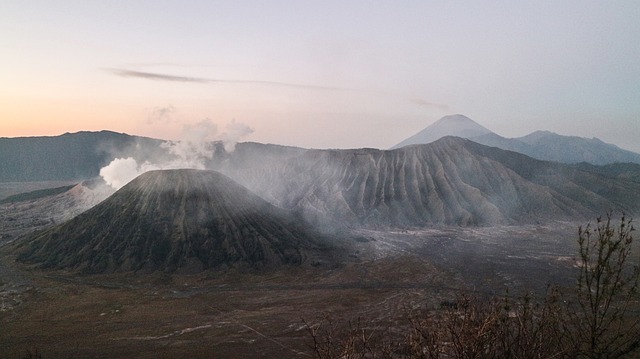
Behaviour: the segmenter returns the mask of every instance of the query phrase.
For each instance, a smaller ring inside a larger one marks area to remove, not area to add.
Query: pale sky
[[[391,147],[447,114],[462,113],[504,137],[519,137],[536,130],[548,130],[562,134],[597,138],[640,153],[640,1],[626,1],[345,1],[54,1],[0,0],[0,137],[52,135],[83,130],[109,130],[166,139],[176,139],[183,126],[210,119],[221,129],[232,120],[249,126],[255,131],[243,140],[318,148]]]

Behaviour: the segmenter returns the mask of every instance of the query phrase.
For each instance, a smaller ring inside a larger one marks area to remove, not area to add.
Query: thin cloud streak
[[[186,82],[203,83],[212,82],[212,80],[203,79],[203,78],[186,77],[155,73],[136,71],[132,70],[120,69],[107,69],[107,71],[115,75],[122,77],[129,77],[163,81],[182,82]]]
[[[136,78],[157,81],[209,84],[235,84],[272,86],[292,88],[308,90],[333,91],[338,91],[360,93],[381,96],[379,95],[398,97],[396,94],[380,91],[370,90],[362,90],[339,87],[335,87],[299,84],[274,81],[250,80],[240,80],[216,79],[197,77],[179,76],[161,73],[115,68],[104,69],[110,73],[119,77]],[[433,108],[444,111],[450,111],[449,105],[431,102],[420,98],[408,98],[409,101],[419,106]]]
[[[312,90],[339,91],[350,91],[350,89],[335,87],[299,84],[273,81],[249,80],[235,80],[215,79],[195,77],[176,76],[167,74],[147,72],[114,68],[116,69],[106,69],[108,72],[117,76],[131,78],[138,78],[150,80],[176,82],[199,83],[209,83],[236,84],[261,85],[285,87]]]

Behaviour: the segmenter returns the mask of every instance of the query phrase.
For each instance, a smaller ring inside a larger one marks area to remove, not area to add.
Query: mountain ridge
[[[409,144],[426,144],[446,136],[453,136],[465,138],[484,145],[496,147],[503,149],[522,153],[537,159],[571,164],[585,162],[597,165],[604,165],[619,162],[625,162],[640,163],[640,154],[619,147],[605,142],[595,137],[590,139],[576,136],[567,136],[544,130],[539,130],[518,138],[505,138],[487,129],[485,133],[468,135],[456,130],[451,120],[454,116],[445,116],[429,126],[391,148],[396,149]],[[474,124],[473,120],[466,118]]]
[[[534,159],[520,153],[487,146],[462,138],[447,137],[427,145],[413,145],[394,150],[360,149],[346,150],[318,150],[254,143],[239,143],[234,152],[229,153],[219,148],[212,149],[212,157],[205,162],[206,168],[223,173],[277,207],[290,211],[321,228],[331,228],[343,226],[418,227],[434,225],[456,225],[469,226],[503,224],[534,223],[561,218],[569,220],[589,219],[607,209],[620,209],[630,214],[638,213],[639,189],[636,182],[626,180],[634,176],[635,167],[626,167],[624,175],[612,177],[609,170],[570,166]]]
[[[522,154],[485,146],[468,140],[454,137],[446,137],[427,145],[413,145],[394,150],[361,149],[357,150],[309,150],[282,163],[263,162],[261,167],[225,167],[222,171],[259,195],[280,207],[296,211],[312,222],[323,223],[329,213],[329,223],[338,222],[369,226],[485,225],[527,223],[563,218],[569,220],[589,218],[605,209],[619,208],[629,213],[637,213],[640,188],[637,183],[618,181],[592,173],[584,172],[566,165],[533,159]]]
[[[144,150],[150,148],[158,148],[163,141],[146,137],[128,135],[111,131],[104,130],[98,132],[84,131],[73,133],[67,133],[57,136],[43,136],[8,138],[0,138],[0,182],[17,182],[63,180],[79,181],[98,176],[100,169],[110,163],[114,158],[122,156],[133,157],[142,162],[153,159],[155,154]]]

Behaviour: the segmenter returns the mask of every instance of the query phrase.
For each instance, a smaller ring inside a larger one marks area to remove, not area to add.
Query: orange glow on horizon
[[[0,137],[22,137],[45,136],[55,136],[70,132],[110,130],[120,132],[130,131],[136,127],[126,118],[132,119],[132,114],[126,107],[110,106],[106,104],[73,101],[62,99],[20,98],[11,100],[9,105],[0,107]]]

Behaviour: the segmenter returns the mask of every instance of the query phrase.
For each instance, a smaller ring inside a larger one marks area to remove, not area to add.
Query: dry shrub
[[[622,215],[619,226],[612,225],[610,212],[604,221],[599,217],[595,227],[587,226],[578,230],[578,256],[580,273],[575,289],[549,288],[543,299],[536,299],[530,293],[514,299],[508,292],[504,296],[486,300],[466,295],[438,310],[425,312],[409,318],[405,329],[375,327],[361,318],[344,326],[337,325],[327,316],[313,326],[305,322],[312,343],[311,347],[317,359],[386,358],[458,358],[462,359],[507,358],[531,359],[544,358],[635,358],[640,352],[640,299],[638,295],[640,272],[637,258],[632,258],[633,228],[631,221]]]

